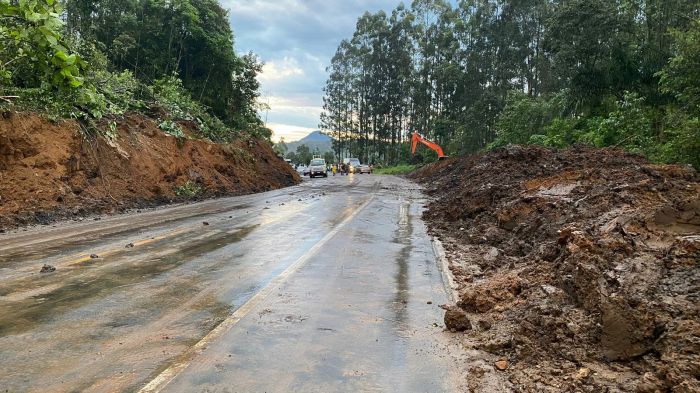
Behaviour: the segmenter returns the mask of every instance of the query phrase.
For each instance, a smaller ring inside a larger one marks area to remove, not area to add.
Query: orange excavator
[[[433,150],[437,153],[439,160],[443,160],[449,157],[444,154],[444,153],[441,147],[437,144],[426,139],[422,136],[416,132],[413,132],[411,140],[411,151],[412,155],[415,155],[418,141],[419,142],[425,145],[429,148]]]

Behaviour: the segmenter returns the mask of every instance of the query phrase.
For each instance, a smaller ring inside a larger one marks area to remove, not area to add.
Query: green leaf
[[[65,62],[68,58],[68,56],[63,50],[59,50],[55,53],[55,57],[56,57]]]
[[[46,35],[46,37],[47,41],[52,45],[50,46],[54,46],[58,44],[58,41],[55,36],[51,35]]]
[[[78,78],[71,78],[73,79],[69,82],[70,86],[75,87],[79,87],[83,85],[84,84],[83,80],[82,80]]]

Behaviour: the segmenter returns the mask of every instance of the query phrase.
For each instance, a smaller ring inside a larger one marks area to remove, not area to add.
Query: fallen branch
[[[18,96],[0,96],[0,100],[1,99],[9,103],[12,103],[11,99],[17,99],[20,97]]]

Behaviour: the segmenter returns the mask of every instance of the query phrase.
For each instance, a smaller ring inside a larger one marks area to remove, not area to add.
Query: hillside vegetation
[[[341,42],[329,68],[321,127],[336,139],[335,152],[359,157],[364,162],[400,162],[409,160],[406,131],[418,131],[442,145],[450,155],[472,153],[482,149],[514,143],[561,147],[573,144],[620,147],[649,156],[653,161],[689,163],[700,168],[700,4],[694,0],[558,0],[464,0],[453,6],[446,0],[416,0],[408,7],[401,5],[391,12],[366,13],[358,19],[353,36]]]
[[[153,0],[142,1],[64,0],[0,0],[0,96],[3,109],[39,111],[55,118],[72,118],[80,120],[84,133],[96,132],[115,138],[116,119],[130,111],[142,111],[158,121],[161,129],[182,139],[185,135],[177,121],[189,121],[196,124],[199,137],[219,142],[230,141],[241,132],[269,139],[270,134],[258,117],[256,99],[259,94],[259,84],[256,77],[261,70],[261,64],[253,53],[239,57],[234,50],[234,41],[227,13],[216,0],[187,0],[172,2]],[[102,122],[103,117],[112,121]]]

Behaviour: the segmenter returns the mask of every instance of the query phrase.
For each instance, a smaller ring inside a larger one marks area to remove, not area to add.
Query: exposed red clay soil
[[[651,164],[638,156],[615,149],[574,148],[566,150],[511,146],[482,155],[449,160],[424,167],[412,175],[434,198],[424,215],[432,233],[443,241],[453,274],[458,284],[458,306],[466,312],[473,328],[464,332],[464,341],[473,348],[487,351],[505,362],[493,365],[512,384],[513,390],[527,392],[700,392],[700,176],[691,167]],[[472,369],[467,377],[474,391],[486,391],[477,383],[480,373]]]
[[[118,137],[113,142],[101,137],[81,137],[78,123],[71,121],[52,122],[35,114],[19,113],[5,113],[0,119],[0,228],[31,224],[45,224],[59,218],[81,217],[91,213],[111,213],[133,208],[157,205],[187,199],[176,195],[175,190],[187,182],[202,187],[203,191],[198,198],[255,193],[292,185],[300,181],[298,174],[287,164],[277,157],[266,142],[253,138],[243,138],[225,145],[190,139],[179,140],[162,132],[154,121],[141,115],[131,114],[118,122]],[[191,124],[182,123],[187,134],[192,134]]]

